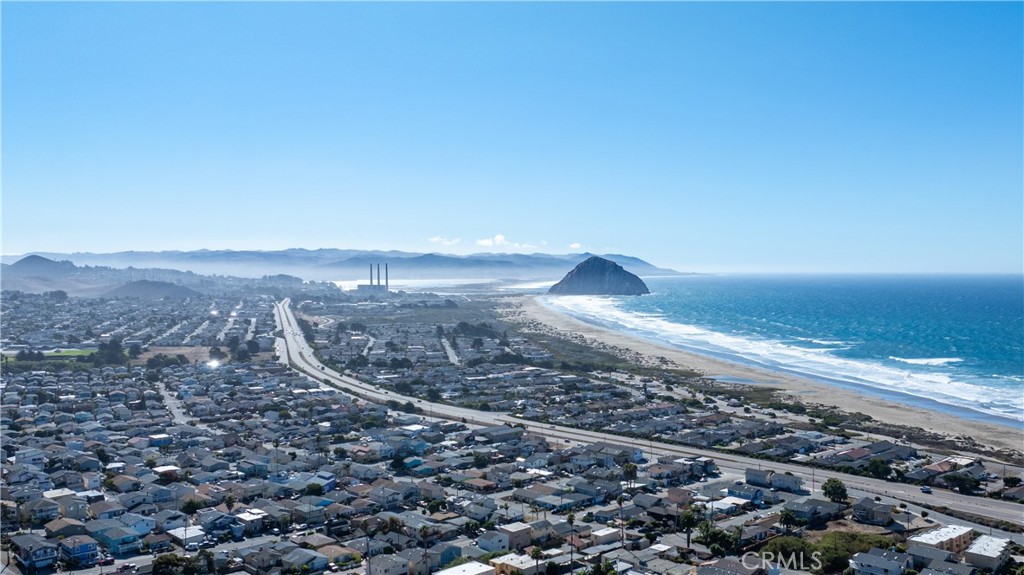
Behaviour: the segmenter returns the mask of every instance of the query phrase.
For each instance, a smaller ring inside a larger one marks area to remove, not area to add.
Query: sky
[[[684,272],[1023,272],[1024,268],[1024,12],[1018,3],[325,3],[2,3],[2,253],[212,249],[359,248],[464,254],[480,252],[622,253]]]

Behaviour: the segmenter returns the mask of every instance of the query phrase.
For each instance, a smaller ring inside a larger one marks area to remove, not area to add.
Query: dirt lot
[[[805,529],[802,537],[810,543],[816,543],[829,532],[837,531],[863,533],[881,535],[888,535],[892,533],[883,527],[859,523],[848,519],[844,519],[836,521],[830,522],[828,529],[816,530]]]
[[[173,358],[179,354],[183,355],[188,359],[190,363],[209,361],[209,348],[198,346],[167,347],[151,346],[148,350],[140,355],[138,359],[132,361],[132,365],[144,365],[148,359],[158,354],[162,354]]]

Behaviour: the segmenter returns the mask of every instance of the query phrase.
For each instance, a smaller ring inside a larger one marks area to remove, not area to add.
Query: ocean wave
[[[767,339],[752,338],[716,332],[696,326],[671,322],[661,317],[637,314],[620,309],[615,298],[600,296],[560,296],[541,299],[549,307],[593,324],[624,331],[640,337],[711,357],[836,383],[908,395],[1009,420],[1024,421],[1024,411],[1019,388],[1001,388],[983,383],[961,381],[950,373],[922,372],[883,365],[869,361],[841,358],[831,353],[834,349],[809,348]]]
[[[956,363],[965,361],[961,358],[902,358],[893,356],[889,356],[889,359],[892,360],[915,365],[939,366],[951,363]]]
[[[797,340],[802,341],[808,342],[819,345],[828,346],[848,346],[850,342],[839,340],[829,340],[812,338],[800,337],[796,337]]]

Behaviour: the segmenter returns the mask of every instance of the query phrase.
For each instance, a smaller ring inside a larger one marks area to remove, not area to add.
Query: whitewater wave
[[[892,360],[915,365],[941,366],[951,363],[956,363],[964,361],[963,358],[902,358],[893,356],[889,356],[889,359]]]
[[[616,299],[602,296],[560,296],[556,298],[540,298],[548,307],[596,325],[624,331],[651,340],[703,355],[841,384],[848,384],[912,396],[1005,419],[1024,422],[1024,412],[1019,389],[1005,389],[982,383],[960,381],[948,373],[914,371],[867,361],[842,358],[831,353],[834,349],[808,348],[782,342],[720,333],[696,326],[671,322],[658,315],[632,313],[618,308]],[[946,360],[941,364],[913,363],[934,360],[910,360],[909,365],[942,366],[961,358],[936,358]]]

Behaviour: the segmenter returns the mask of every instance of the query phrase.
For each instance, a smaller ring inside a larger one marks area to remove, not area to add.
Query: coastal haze
[[[3,241],[0,271],[0,563],[4,572],[325,573],[360,575],[765,575],[789,568],[823,574],[1024,573],[1024,140],[1024,6],[1016,3],[93,3],[3,3]]]

